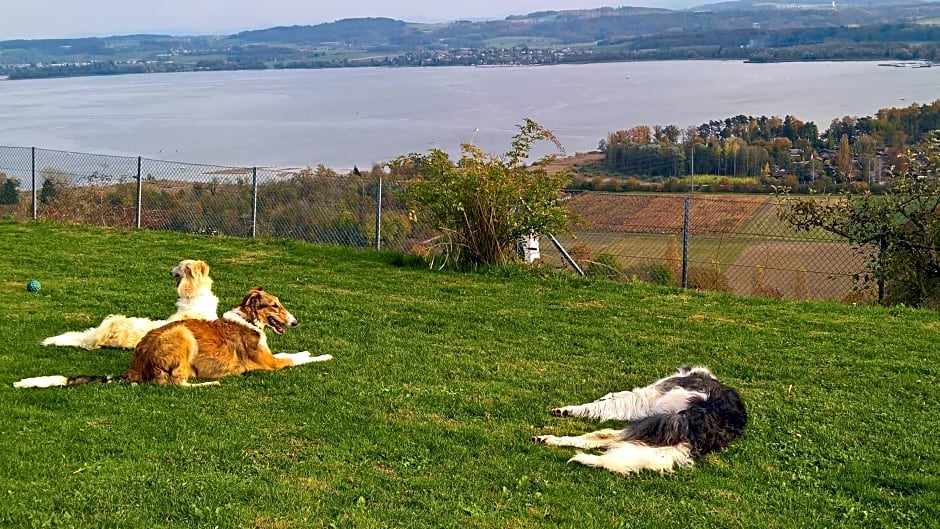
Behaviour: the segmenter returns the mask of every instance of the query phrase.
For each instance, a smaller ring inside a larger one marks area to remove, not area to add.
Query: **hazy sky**
[[[472,1],[436,0],[0,0],[0,39],[75,37],[80,36],[102,36],[134,33],[217,34],[282,25],[304,25],[322,23],[344,18],[378,16],[416,22],[445,21],[466,18],[503,18],[508,15],[544,10],[554,10],[626,5],[676,8],[681,5],[689,5],[691,0],[638,0],[632,3],[608,2],[601,0],[478,0]]]

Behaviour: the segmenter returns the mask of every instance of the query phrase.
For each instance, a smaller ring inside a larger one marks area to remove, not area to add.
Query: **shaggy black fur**
[[[98,383],[102,384],[106,384],[120,380],[120,378],[109,375],[79,375],[77,376],[70,376],[67,380],[66,386],[73,386]]]
[[[652,446],[673,446],[680,443],[688,443],[691,447],[691,455],[696,458],[727,447],[742,434],[747,422],[747,415],[745,405],[736,390],[721,384],[718,380],[701,373],[694,373],[686,376],[671,378],[659,385],[664,392],[679,387],[693,391],[705,392],[707,399],[696,398],[691,400],[687,408],[674,414],[655,415],[641,419],[630,424],[623,430],[621,441],[635,441]]]

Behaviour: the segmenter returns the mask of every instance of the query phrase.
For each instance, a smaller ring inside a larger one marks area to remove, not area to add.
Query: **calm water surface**
[[[643,124],[688,126],[736,115],[793,115],[826,129],[834,117],[873,115],[878,109],[940,100],[940,68],[893,68],[866,62],[747,64],[741,62],[671,61],[530,67],[295,70],[159,74],[0,82],[0,144],[225,165],[292,166],[323,164],[340,168],[367,167],[400,155],[438,147],[455,154],[460,143],[473,141],[487,152],[504,153],[517,124],[528,117],[555,131],[568,152],[592,150],[608,132]]]

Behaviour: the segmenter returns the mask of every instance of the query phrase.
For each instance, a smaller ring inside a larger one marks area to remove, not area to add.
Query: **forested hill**
[[[356,46],[366,46],[387,45],[394,42],[401,43],[403,38],[411,34],[423,33],[419,25],[410,25],[402,21],[385,18],[359,18],[357,19],[344,19],[333,22],[316,25],[283,27],[246,31],[233,35],[232,40],[254,43],[317,44],[338,43]]]
[[[683,10],[672,10],[637,7],[601,8],[586,10],[544,11],[489,21],[457,21],[445,24],[416,24],[384,18],[347,19],[318,25],[282,27],[243,32],[232,36],[233,40],[245,42],[320,45],[330,43],[342,43],[354,45],[387,46],[407,49],[414,46],[433,47],[453,46],[488,47],[496,39],[543,39],[557,45],[599,44],[640,38],[662,33],[687,34],[703,31],[749,30],[758,29],[767,32],[816,28],[850,28],[906,22],[930,24],[940,21],[940,3],[893,4],[857,6],[849,4],[833,9],[831,4],[783,4],[740,2],[730,2]]]
[[[381,18],[344,19],[323,24],[268,28],[216,36],[129,35],[99,38],[0,41],[0,75],[23,78],[174,71],[369,66],[510,65],[637,60],[724,59],[759,61],[868,60],[937,61],[940,57],[940,3],[893,0],[855,4],[829,2],[820,3],[727,2],[680,10],[628,7],[538,12],[485,21],[456,21],[432,24]]]

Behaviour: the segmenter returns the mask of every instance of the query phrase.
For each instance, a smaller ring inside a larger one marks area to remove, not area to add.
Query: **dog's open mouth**
[[[284,324],[283,324],[278,320],[272,316],[267,316],[267,322],[272,329],[279,334],[284,334],[285,330]]]

